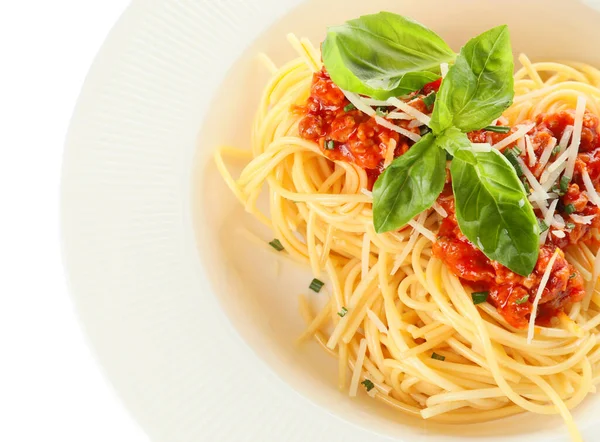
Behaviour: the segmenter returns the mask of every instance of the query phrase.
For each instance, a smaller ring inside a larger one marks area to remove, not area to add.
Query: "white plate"
[[[430,0],[310,1],[288,16],[300,0],[134,1],[113,30],[92,67],[76,109],[68,138],[64,164],[62,213],[65,259],[74,300],[101,364],[125,403],[153,440],[176,441],[228,440],[341,441],[385,440],[384,435],[411,442],[472,440],[535,441],[568,440],[560,417],[521,416],[485,425],[453,427],[417,422],[395,414],[367,398],[352,400],[335,389],[335,362],[311,344],[297,349],[292,342],[303,327],[296,308],[296,295],[305,289],[309,272],[284,264],[278,271],[275,255],[252,245],[238,230],[257,227],[237,206],[209,160],[212,152],[220,142],[247,146],[252,113],[267,75],[251,57],[259,50],[269,52],[278,63],[295,56],[284,39],[289,31],[321,41],[326,26],[366,13],[384,9],[407,14],[433,28],[457,48],[474,34],[500,23],[510,24],[515,51],[525,51],[534,58],[574,59],[600,65],[598,13],[575,1],[436,1]],[[600,440],[600,427],[591,418],[600,411],[600,400],[590,397],[574,414],[587,440]]]

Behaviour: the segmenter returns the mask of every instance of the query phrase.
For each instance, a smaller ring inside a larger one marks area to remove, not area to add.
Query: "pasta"
[[[309,100],[314,75],[322,71],[321,53],[307,40],[288,36],[299,57],[278,68],[264,55],[260,56],[273,75],[263,94],[256,116],[252,136],[252,157],[238,178],[233,179],[226,166],[228,158],[247,158],[245,152],[221,147],[215,155],[217,165],[228,186],[248,211],[269,228],[288,256],[309,266],[315,278],[324,279],[332,295],[323,309],[314,312],[309,296],[300,295],[300,310],[308,326],[299,341],[313,339],[339,359],[339,387],[353,396],[363,388],[375,399],[408,414],[444,423],[463,424],[487,421],[525,412],[562,415],[574,440],[581,440],[570,411],[596,390],[600,377],[600,343],[596,341],[600,323],[600,293],[597,281],[600,252],[598,230],[591,229],[592,240],[565,248],[564,259],[581,274],[585,285],[585,298],[567,305],[552,321],[542,327],[535,318],[546,282],[527,301],[533,316],[525,328],[515,325],[488,299],[475,303],[478,291],[461,279],[434,249],[443,222],[449,216],[447,207],[437,202],[400,229],[378,234],[373,224],[372,180],[367,170],[351,162],[329,159],[320,145],[301,136],[299,127],[305,115],[297,110]],[[558,205],[544,179],[558,170],[573,170],[577,159],[570,134],[534,152],[534,129],[537,117],[575,109],[578,105],[594,115],[600,115],[600,71],[581,63],[532,62],[524,55],[519,56],[522,66],[514,76],[515,101],[496,122],[514,129],[497,141],[493,132],[484,133],[474,146],[484,152],[513,145],[522,146],[516,159],[527,172],[523,179],[531,188],[529,199],[536,213],[541,212],[549,229],[542,234],[542,243],[568,232],[567,220],[555,218]],[[418,128],[430,124],[431,116],[397,99],[392,112],[376,121],[381,125],[395,125],[396,121],[417,122],[405,130],[418,137]],[[374,114],[377,101],[346,94],[352,106]],[[262,214],[255,204],[264,188],[268,193],[270,212]],[[557,248],[549,257],[546,279],[564,252]],[[391,142],[383,161],[390,166],[397,146]],[[557,164],[564,153],[566,164]]]

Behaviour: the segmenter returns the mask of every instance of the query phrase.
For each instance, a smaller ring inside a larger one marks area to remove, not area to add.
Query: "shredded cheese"
[[[549,160],[551,156],[553,151],[557,144],[557,140],[553,136],[547,144],[538,162],[537,167],[537,171],[543,170]],[[533,164],[530,163],[531,167],[535,165],[535,156]],[[529,135],[525,137],[529,140]],[[532,148],[533,151],[533,145]],[[531,141],[530,142],[532,145]]]
[[[540,241],[542,245],[544,245],[547,239],[548,234],[550,229],[556,208],[559,201],[558,199],[554,199],[551,204],[549,208],[545,214],[544,218],[544,222],[548,228],[545,232],[543,232],[540,238]]]
[[[565,238],[566,235],[564,231],[560,230],[554,230],[553,229],[552,234],[558,238]]]
[[[536,162],[536,158],[535,153],[533,148],[533,144],[529,135],[525,135],[524,140],[525,138],[526,152],[527,150],[529,168],[534,166]]]
[[[368,310],[367,308],[367,315],[375,325],[379,331],[383,334],[387,334],[388,333],[388,329],[387,328],[378,316],[369,308]]]
[[[417,109],[411,106],[407,103],[402,101],[394,97],[388,99],[389,103],[395,106],[399,109],[412,116],[416,119],[420,121],[425,125],[429,126],[431,118],[423,113]]]
[[[391,119],[406,120],[414,120],[414,117],[404,112],[390,112],[387,116],[387,118]]]
[[[516,159],[520,166],[525,176],[533,189],[532,193],[544,199],[550,199],[546,191],[537,180],[533,174],[527,166],[519,156]]]
[[[540,301],[542,297],[543,292],[547,284],[555,262],[557,258],[560,253],[560,249],[557,248],[551,258],[545,270],[539,285],[538,290],[534,299],[533,305],[528,328],[527,341],[528,344],[531,344],[534,336],[535,321],[536,319],[538,306]]]
[[[571,125],[567,125],[569,126],[566,126],[562,136],[559,142],[559,145],[561,149],[561,153],[566,149],[573,133],[574,127]]]
[[[388,167],[392,163],[394,159],[394,155],[397,143],[394,139],[390,139],[390,140],[387,147],[384,162],[384,169]]]
[[[432,207],[441,217],[446,218],[448,217],[448,213],[447,212],[439,203],[435,202],[434,202]]]
[[[573,135],[571,144],[567,150],[569,153],[569,157],[567,162],[567,166],[565,170],[565,176],[571,179],[573,175],[575,165],[579,150],[583,126],[583,120],[586,108],[586,98],[579,95],[577,102],[575,115]]]
[[[492,146],[494,148],[499,150],[504,148],[508,146],[517,141],[530,131],[534,126],[535,128],[535,123],[530,123],[532,124],[516,126],[518,127],[517,131],[516,131],[509,136]]]
[[[442,78],[445,78],[449,70],[449,66],[448,63],[441,63],[440,66],[440,70]]]
[[[367,342],[364,337],[360,342],[352,377],[349,393],[350,397],[355,397],[357,394],[358,387],[361,374],[365,357],[367,346]]]
[[[398,271],[403,264],[405,260],[411,252],[419,237],[420,232],[416,229],[414,229],[406,245],[400,254],[396,257],[395,261],[394,266],[390,274],[393,275]],[[422,223],[426,220],[427,212],[422,212],[419,217],[417,221],[418,223]]]
[[[425,227],[422,222],[420,222],[417,220],[410,220],[408,223],[413,229],[417,231],[432,242],[436,240],[436,235],[430,230]]]
[[[364,99],[358,95],[347,91],[342,90],[347,99],[360,111],[364,113],[369,116],[375,116],[377,112],[364,102]]]
[[[375,116],[375,121],[380,125],[401,134],[415,142],[418,142],[421,138],[421,136],[407,130],[399,126],[395,125],[387,120],[379,116]]]
[[[570,217],[573,221],[574,222],[578,224],[583,224],[588,225],[592,223],[592,220],[597,216],[595,215],[584,216],[575,214],[571,214]]]
[[[585,187],[587,195],[592,203],[600,207],[600,196],[597,192],[592,181],[586,168],[585,167],[582,173],[582,177]]]

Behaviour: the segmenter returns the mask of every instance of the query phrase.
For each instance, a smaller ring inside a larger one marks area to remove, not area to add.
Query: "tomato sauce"
[[[489,292],[488,300],[513,327],[520,329],[527,327],[536,295],[549,261],[558,248],[559,253],[553,265],[550,277],[542,293],[535,322],[541,325],[550,325],[568,304],[580,301],[585,296],[583,276],[566,260],[563,249],[570,245],[592,240],[592,229],[600,229],[600,209],[589,201],[581,175],[586,169],[595,184],[600,184],[600,136],[598,132],[598,117],[586,112],[582,131],[581,144],[573,178],[565,190],[560,190],[560,201],[556,211],[565,221],[564,235],[555,233],[555,226],[550,226],[546,243],[541,249],[535,268],[531,275],[524,277],[489,259],[462,234],[457,223],[449,174],[446,187],[438,201],[448,214],[441,224],[433,250],[434,255],[442,260],[451,271],[474,290]],[[375,119],[354,108],[324,69],[314,74],[310,95],[305,106],[295,109],[303,115],[299,125],[300,137],[317,142],[325,156],[333,160],[350,162],[366,170],[372,186],[382,170],[388,147],[393,139],[395,143],[394,158],[404,154],[414,143],[404,136],[378,124]],[[539,115],[535,121],[536,125],[529,133],[536,157],[535,165],[528,168],[539,179],[544,169],[537,166],[537,161],[553,139],[561,140],[566,127],[574,124],[574,111],[564,111],[553,114]],[[439,91],[440,79],[425,86],[421,91],[411,94],[409,104],[425,113],[432,112],[422,99],[430,93]],[[473,143],[497,143],[517,130],[513,127],[508,134],[480,130],[467,134]],[[396,119],[393,123],[419,134],[419,128],[409,128],[409,121]],[[587,224],[573,222],[569,215],[593,217]],[[526,151],[522,155],[525,165],[529,163]],[[549,162],[554,161],[559,153],[554,151]],[[542,214],[536,211],[538,218],[543,219]],[[515,144],[504,149],[515,148]]]
[[[375,119],[354,108],[344,94],[332,81],[325,69],[314,74],[309,98],[306,105],[296,110],[304,114],[299,126],[300,137],[317,142],[325,155],[332,160],[347,161],[367,170],[372,182],[374,182],[383,169],[384,159],[391,140],[395,142],[394,158],[406,152],[413,143],[410,139],[378,124]],[[426,112],[427,107],[416,93],[410,105]],[[417,134],[420,132],[419,128],[408,128],[409,120],[395,120],[394,124]],[[424,86],[424,94],[438,90],[440,82],[437,81]]]

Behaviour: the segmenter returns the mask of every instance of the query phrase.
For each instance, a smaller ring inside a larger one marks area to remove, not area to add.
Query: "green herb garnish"
[[[516,300],[515,299],[515,304],[520,305],[526,303],[529,299],[529,295],[525,295],[525,296]]]
[[[566,227],[568,230],[572,230],[577,226],[574,223],[568,222],[566,223]]]
[[[517,159],[518,157],[514,151],[510,149],[509,149],[505,151],[504,156],[506,157],[513,167],[518,177],[520,177],[524,176],[524,174],[521,166],[518,160]]]
[[[490,132],[505,134],[509,133],[512,129],[508,126],[486,126],[483,130]]]
[[[432,352],[431,358],[437,360],[441,361],[445,361],[445,356],[440,355],[434,352],[433,354]]]
[[[570,178],[565,176],[562,176],[560,180],[560,191],[561,191],[563,195],[568,191],[569,184],[570,182]]]
[[[324,282],[320,281],[320,280],[315,278],[315,279],[312,280],[309,286],[309,290],[310,289],[317,293],[320,292],[320,291],[324,285]]]
[[[283,251],[284,249],[283,245],[281,243],[278,239],[275,239],[268,243],[271,246],[278,251]]]
[[[349,103],[349,104],[345,106],[343,110],[346,112],[349,112],[356,109],[355,105],[351,103]]]
[[[387,116],[389,112],[388,111],[385,107],[377,107],[376,110],[376,115],[382,117],[383,117]]]
[[[367,392],[369,392],[375,387],[373,383],[373,382],[368,379],[366,379],[361,383],[365,388]]]
[[[538,220],[538,221],[540,233],[543,233],[549,229],[549,227],[545,222],[545,220],[539,219]]]
[[[347,311],[346,307],[342,307],[341,311],[337,313],[340,317],[344,317],[348,313],[348,309]]]
[[[335,141],[331,140],[327,140],[329,141],[325,141],[324,146],[326,150],[333,150],[335,147]]]
[[[484,291],[480,292],[472,292],[472,294],[471,294],[473,302],[475,305],[480,304],[486,301],[489,295],[489,291]]]
[[[566,214],[571,214],[577,211],[574,205],[572,204],[567,204],[566,206],[565,204],[564,210]]]
[[[426,105],[427,109],[431,109],[431,108],[435,102],[437,94],[435,93],[437,92],[431,92],[431,93],[423,98],[423,103]]]

